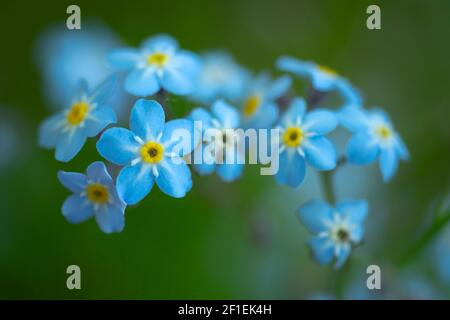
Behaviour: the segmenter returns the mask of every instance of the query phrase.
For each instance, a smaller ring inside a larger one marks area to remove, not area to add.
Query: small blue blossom
[[[112,76],[101,83],[97,88],[92,91],[89,90],[85,81],[80,82],[79,89],[71,104],[61,111],[45,120],[41,125],[39,129],[39,142],[40,146],[49,149],[55,148],[55,157],[58,161],[67,162],[74,158],[83,147],[88,137],[95,137],[108,125],[116,122],[116,114],[112,109],[103,103],[113,91],[116,83],[116,77]]]
[[[62,212],[65,218],[71,223],[81,223],[94,216],[100,229],[106,233],[120,232],[123,230],[125,223],[124,213],[126,206],[118,197],[114,183],[103,162],[93,162],[87,169],[87,175],[79,173],[59,171],[58,178],[62,185],[74,193],[66,199],[62,207]]]
[[[362,241],[364,234],[364,222],[368,213],[368,206],[367,202],[360,200],[356,201],[346,200],[338,202],[335,208],[322,201],[314,200],[305,204],[298,209],[298,213],[300,220],[305,226],[315,236],[308,242],[316,261],[320,264],[328,264],[335,258],[335,268],[339,268],[344,264],[348,257],[353,246],[358,244]]]
[[[227,182],[235,180],[241,176],[244,168],[244,161],[245,154],[240,152],[236,147],[238,142],[239,136],[234,133],[234,129],[238,129],[240,122],[239,112],[232,106],[219,99],[211,106],[212,112],[211,114],[203,108],[196,108],[190,113],[190,118],[201,123],[202,135],[203,139],[201,143],[194,151],[194,167],[199,174],[203,175],[210,174],[216,171],[220,178]],[[217,133],[213,137],[205,134],[208,130]],[[225,157],[231,154],[228,164]]]
[[[354,134],[348,143],[347,148],[347,157],[349,162],[353,164],[362,165],[370,164],[378,158],[381,172],[384,181],[389,181],[395,173],[398,167],[399,159],[406,160],[410,157],[408,150],[399,134],[394,129],[392,123],[388,115],[382,109],[374,109],[369,111],[359,108],[351,107],[347,107],[340,112],[339,116],[341,124]]]
[[[196,83],[195,89],[192,95],[193,99],[202,103],[209,104],[218,99],[225,99],[231,101],[236,101],[243,96],[246,84],[249,78],[249,72],[235,62],[231,55],[225,52],[219,51],[206,53],[202,57],[202,67]]]
[[[309,79],[313,88],[320,92],[325,92],[336,91],[341,95],[344,101],[343,106],[361,106],[363,101],[361,95],[357,89],[352,86],[350,82],[341,76],[334,70],[325,66],[319,65],[313,62],[305,61],[286,56],[278,59],[277,65],[280,70],[293,73],[303,78]]]
[[[431,256],[435,270],[440,279],[446,283],[446,284],[450,284],[450,227],[446,227],[446,229],[440,234],[438,238],[433,245],[431,249]]]
[[[154,100],[139,99],[132,108],[130,118],[130,130],[123,128],[112,128],[105,131],[97,143],[97,150],[104,158],[122,167],[117,179],[117,188],[119,196],[128,204],[136,204],[150,192],[155,182],[161,190],[168,195],[177,198],[184,197],[192,186],[191,174],[187,165],[182,157],[192,152],[194,145],[194,126],[192,121],[185,119],[173,120],[165,123],[165,116],[162,106]]]
[[[316,109],[306,114],[306,104],[304,100],[300,98],[295,98],[292,102],[288,110],[286,111],[277,127],[280,131],[279,140],[279,170],[275,177],[278,183],[294,188],[300,185],[304,179],[305,175],[305,161],[318,170],[333,170],[336,166],[336,152],[332,143],[324,136],[334,130],[337,125],[337,119],[333,113],[324,109]]]
[[[125,81],[125,89],[130,93],[134,95],[143,97],[155,94],[162,89],[174,94],[181,95],[189,94],[193,92],[196,78],[200,70],[201,64],[200,59],[193,53],[179,49],[177,41],[173,38],[167,35],[156,35],[144,41],[140,49],[124,48],[115,50],[109,54],[108,59],[111,66],[118,71],[128,71]]]
[[[272,81],[269,74],[264,72],[257,76],[254,80],[250,82],[247,91],[242,107],[242,125],[246,128],[253,128],[258,129],[271,127],[277,119],[279,112],[276,100],[282,96],[291,87],[291,78],[287,76],[282,76]]]

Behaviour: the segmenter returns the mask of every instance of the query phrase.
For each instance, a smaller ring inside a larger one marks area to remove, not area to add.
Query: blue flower
[[[193,159],[194,167],[199,174],[203,175],[210,174],[216,171],[220,178],[227,182],[235,180],[241,176],[244,167],[245,153],[238,149],[239,137],[235,132],[240,123],[239,112],[233,107],[221,100],[217,100],[212,106],[212,114],[202,108],[197,108],[192,111],[190,115],[191,119],[201,124],[201,134],[203,138],[200,145],[194,150]]]
[[[66,199],[62,207],[62,212],[65,218],[71,223],[81,223],[94,216],[95,216],[98,225],[103,232],[107,233],[120,232],[123,230],[125,223],[124,213],[126,206],[118,197],[114,183],[103,162],[93,162],[87,169],[87,175],[79,173],[59,171],[58,178],[62,185],[74,193]]]
[[[135,204],[144,198],[151,190],[155,182],[161,190],[168,195],[177,198],[183,197],[192,187],[191,173],[187,165],[182,157],[192,152],[195,145],[193,140],[194,134],[194,126],[192,121],[185,119],[173,120],[165,123],[165,116],[162,106],[154,100],[139,99],[132,108],[130,118],[130,130],[122,128],[112,128],[105,131],[97,143],[97,150],[104,158],[120,166],[124,166],[119,173],[117,180],[117,188],[119,196],[128,204]]]
[[[434,267],[437,274],[446,284],[450,284],[450,227],[446,227],[435,242],[431,248],[431,255],[433,263],[433,267]]]
[[[354,134],[348,143],[347,148],[347,157],[349,162],[353,164],[362,165],[370,164],[378,158],[383,180],[386,181],[390,180],[397,170],[399,159],[406,160],[409,158],[408,150],[399,134],[394,129],[389,117],[383,110],[375,109],[368,111],[360,108],[350,107],[346,107],[339,113],[340,123]]]
[[[58,161],[67,162],[74,158],[84,145],[87,137],[93,137],[99,134],[107,125],[116,122],[116,116],[114,111],[103,104],[113,90],[116,82],[116,77],[113,76],[108,78],[92,91],[89,91],[85,81],[81,81],[78,92],[70,104],[67,108],[48,118],[42,123],[39,129],[39,144],[43,147],[49,149],[56,148],[55,157]]]
[[[257,129],[264,128],[270,128],[278,118],[279,111],[276,101],[279,98],[291,87],[291,78],[287,76],[282,76],[272,82],[269,73],[264,72],[260,74],[249,84],[242,108],[242,123],[245,128],[253,128]]]
[[[335,268],[339,268],[344,264],[348,257],[353,246],[361,242],[364,235],[364,222],[368,213],[368,206],[367,202],[360,200],[358,201],[346,200],[338,202],[335,208],[322,201],[315,200],[307,203],[298,209],[298,213],[300,220],[305,226],[314,236],[309,242],[309,246],[316,261],[320,264],[328,264],[335,258]]]
[[[303,78],[309,79],[313,88],[320,92],[325,92],[336,91],[341,95],[344,101],[343,106],[361,106],[363,101],[361,95],[357,89],[352,86],[350,82],[341,76],[335,71],[325,66],[319,65],[313,62],[303,61],[290,57],[282,57],[277,60],[277,65],[280,70],[293,73]]]
[[[332,143],[324,136],[336,128],[337,124],[337,120],[333,113],[324,109],[316,109],[306,114],[306,104],[304,100],[300,98],[295,98],[292,102],[288,110],[286,111],[277,127],[280,131],[279,137],[279,170],[275,177],[278,183],[287,185],[294,188],[301,184],[305,175],[305,161],[318,170],[331,170],[335,168],[336,164],[336,152]]]
[[[190,52],[179,49],[177,41],[168,35],[156,35],[144,41],[140,49],[126,48],[118,49],[110,53],[108,57],[109,62],[113,68],[119,71],[129,71],[125,81],[125,89],[130,93],[137,96],[147,96],[152,95],[163,89],[171,93],[179,95],[185,95],[193,92],[196,78],[200,70],[201,65],[200,60],[196,55]]]
[[[236,101],[242,97],[244,93],[245,87],[249,77],[249,72],[235,62],[233,58],[228,53],[220,51],[206,53],[202,58],[202,64],[201,71],[198,77],[194,91],[192,94],[192,98],[197,101],[207,104],[212,103],[218,99],[224,99],[232,101]]]

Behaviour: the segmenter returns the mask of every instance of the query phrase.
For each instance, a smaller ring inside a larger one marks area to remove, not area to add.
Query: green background
[[[18,125],[17,155],[13,162],[0,169],[0,298],[124,298],[128,299],[201,298],[309,298],[313,293],[342,291],[352,279],[365,279],[365,268],[370,264],[381,265],[384,283],[396,297],[412,267],[414,276],[426,277],[434,285],[439,284],[426,256],[407,268],[399,269],[394,263],[425,225],[430,204],[449,191],[450,135],[449,87],[450,63],[450,1],[376,1],[382,12],[382,30],[371,31],[366,28],[366,7],[374,1],[130,1],[76,1],[82,12],[82,22],[90,18],[102,21],[127,43],[134,46],[152,33],[167,32],[177,38],[183,47],[195,51],[221,47],[231,51],[238,61],[252,70],[273,69],[276,58],[283,53],[315,61],[335,68],[364,92],[367,106],[383,106],[389,113],[411,152],[411,161],[402,164],[392,183],[383,184],[377,167],[345,169],[347,173],[338,175],[344,182],[336,182],[338,197],[368,198],[371,207],[364,244],[356,249],[349,264],[341,272],[319,266],[310,259],[305,243],[309,235],[293,214],[298,206],[313,197],[322,196],[315,175],[308,169],[306,185],[294,190],[277,185],[272,177],[259,176],[258,167],[248,167],[240,180],[230,184],[223,183],[215,176],[201,177],[194,175],[194,188],[184,199],[172,199],[155,188],[138,206],[127,209],[125,230],[121,234],[108,235],[102,234],[93,220],[76,226],[67,223],[59,211],[68,192],[57,181],[56,170],[84,171],[88,164],[101,158],[95,151],[95,141],[90,141],[79,155],[69,164],[58,163],[51,152],[37,148],[37,126],[51,112],[44,102],[41,78],[33,61],[33,48],[36,38],[46,26],[56,23],[65,24],[67,6],[73,2],[11,1],[3,3],[0,18],[2,45],[0,52],[0,105],[8,107]],[[82,273],[82,291],[66,289],[66,267],[72,264],[80,265]],[[443,296],[450,297],[448,289]]]

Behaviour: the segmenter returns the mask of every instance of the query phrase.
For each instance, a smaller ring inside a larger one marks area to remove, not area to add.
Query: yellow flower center
[[[92,202],[98,204],[105,204],[109,199],[109,192],[107,188],[103,185],[101,184],[96,183],[92,184],[89,184],[86,190],[87,198]]]
[[[251,117],[257,110],[259,106],[261,101],[260,97],[256,95],[252,95],[247,99],[243,108],[243,112],[244,116],[249,117]]]
[[[391,137],[392,133],[390,129],[386,126],[382,125],[376,129],[376,133],[379,137],[383,139],[387,139]]]
[[[324,73],[329,76],[336,76],[339,74],[336,71],[328,67],[323,65],[319,65],[318,67],[320,71]]]
[[[167,63],[168,59],[168,55],[164,53],[160,52],[156,52],[151,54],[147,56],[147,62],[148,64],[158,66],[156,67],[161,68]]]
[[[143,160],[144,161],[152,164],[157,163],[161,161],[164,155],[164,147],[160,144],[156,142],[147,142],[141,149],[140,153]]]
[[[88,112],[89,106],[87,102],[81,101],[83,102],[78,102],[73,104],[70,110],[67,115],[67,121],[72,125],[77,125],[84,121],[86,117]]]
[[[291,128],[287,128],[283,135],[283,140],[285,145],[289,147],[298,147],[302,142],[304,135],[301,129],[297,127],[289,127]]]

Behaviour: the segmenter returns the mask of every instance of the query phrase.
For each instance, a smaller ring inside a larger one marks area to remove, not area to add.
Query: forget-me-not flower
[[[199,174],[206,175],[216,171],[221,179],[228,182],[235,180],[242,174],[244,166],[245,154],[237,147],[240,137],[233,130],[238,128],[240,124],[240,119],[239,112],[232,106],[222,100],[218,100],[211,106],[211,114],[203,108],[196,108],[191,112],[190,117],[192,120],[200,122],[202,127],[202,134],[203,139],[194,151],[194,167]],[[229,160],[227,163],[227,155]],[[208,131],[212,134],[207,134]]]
[[[58,171],[58,178],[63,186],[74,193],[63,203],[62,212],[65,218],[71,223],[81,223],[94,216],[100,229],[105,233],[120,232],[123,230],[125,223],[124,213],[126,206],[122,200],[118,197],[114,183],[103,162],[98,161],[91,164],[87,169],[86,175],[82,173]]]
[[[112,128],[105,131],[97,143],[97,150],[105,159],[123,167],[120,172],[117,179],[117,189],[120,197],[128,204],[135,204],[144,198],[151,190],[155,182],[162,191],[172,197],[181,198],[191,189],[192,183],[190,170],[182,157],[192,152],[194,145],[192,139],[194,135],[194,125],[191,120],[183,119],[171,120],[165,124],[165,116],[162,106],[154,100],[139,99],[132,108],[130,118],[130,130],[123,128]]]
[[[46,119],[39,128],[39,144],[43,147],[49,149],[55,148],[55,158],[60,161],[67,162],[74,158],[85,144],[87,138],[96,136],[108,125],[116,122],[116,115],[114,111],[103,103],[113,91],[116,81],[116,77],[112,76],[101,83],[97,88],[92,91],[89,90],[85,81],[80,82],[79,89],[71,104],[65,109]]]
[[[231,101],[236,101],[243,96],[246,84],[249,78],[249,72],[235,62],[232,56],[225,52],[220,51],[208,52],[202,56],[202,65],[200,73],[197,79],[194,92],[192,94],[193,99],[202,103],[209,104],[218,99],[225,99]]]
[[[177,41],[173,38],[167,35],[156,35],[144,41],[140,49],[124,48],[115,50],[109,54],[108,59],[111,66],[118,71],[128,71],[125,81],[125,89],[130,93],[134,95],[143,97],[155,94],[162,89],[174,94],[181,95],[191,94],[194,90],[196,78],[200,70],[201,64],[200,59],[193,53],[179,49]]]
[[[354,134],[348,143],[347,148],[347,157],[349,162],[353,164],[362,165],[370,164],[378,158],[381,172],[384,181],[390,180],[395,173],[398,167],[399,159],[406,160],[410,157],[408,150],[399,134],[394,129],[392,123],[388,115],[381,109],[366,110],[359,108],[349,107],[342,110],[339,115],[341,124]]]
[[[263,72],[256,77],[249,83],[245,97],[242,106],[242,123],[243,127],[248,128],[262,129],[263,128],[270,128],[278,118],[279,111],[277,106],[276,99],[280,98],[290,88],[291,82],[291,78],[287,76],[282,76],[274,80],[271,79],[268,73]]]
[[[336,152],[332,143],[324,136],[336,128],[337,124],[337,119],[333,113],[324,109],[317,109],[306,113],[306,104],[304,100],[300,98],[295,98],[288,109],[283,116],[277,127],[280,131],[279,140],[279,170],[275,177],[278,183],[287,185],[293,188],[301,184],[304,178],[306,169],[305,162],[307,162],[317,170],[331,170],[335,168],[336,164]]]
[[[340,268],[346,261],[351,251],[352,247],[362,241],[364,234],[364,222],[368,213],[368,206],[367,202],[360,200],[356,201],[346,200],[338,202],[335,208],[322,201],[314,200],[305,204],[298,209],[298,214],[301,221],[314,236],[309,242],[315,260],[320,264],[328,264],[335,258],[335,268]]]

